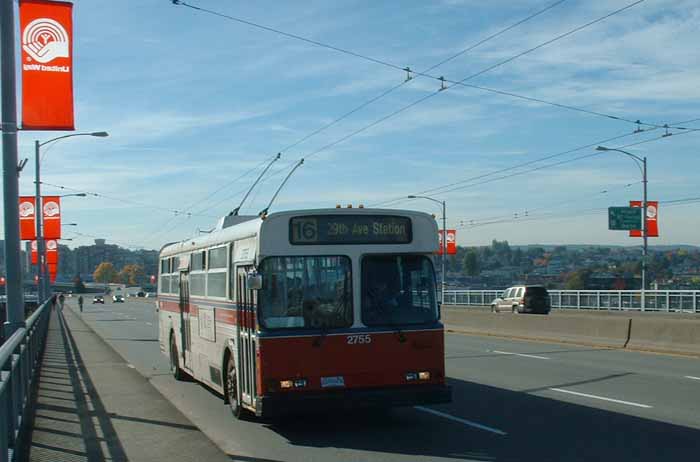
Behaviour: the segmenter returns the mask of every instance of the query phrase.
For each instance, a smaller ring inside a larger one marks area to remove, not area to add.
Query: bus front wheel
[[[184,371],[180,368],[179,361],[178,352],[174,335],[171,335],[170,340],[170,366],[171,372],[173,376],[176,380],[184,380]]]
[[[227,364],[226,385],[225,389],[227,401],[233,415],[238,419],[243,419],[244,412],[238,400],[237,387],[237,377],[234,360],[232,356],[229,356]]]

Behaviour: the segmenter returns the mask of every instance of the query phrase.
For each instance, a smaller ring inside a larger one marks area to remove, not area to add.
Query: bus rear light
[[[284,380],[280,381],[280,388],[284,389],[288,389],[293,387],[293,381],[291,380]]]

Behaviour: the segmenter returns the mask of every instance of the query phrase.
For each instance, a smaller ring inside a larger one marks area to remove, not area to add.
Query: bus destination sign
[[[321,245],[344,244],[409,244],[412,240],[412,231],[411,220],[407,217],[383,215],[312,215],[295,217],[290,220],[289,236],[291,245]]]

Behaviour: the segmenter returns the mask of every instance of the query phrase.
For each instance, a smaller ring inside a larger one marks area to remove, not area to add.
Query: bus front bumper
[[[337,410],[346,410],[362,408],[383,407],[396,407],[439,404],[452,402],[452,388],[443,384],[428,384],[422,385],[385,388],[377,389],[349,389],[324,391],[277,393],[263,396],[257,399],[256,416],[267,417],[299,412]]]

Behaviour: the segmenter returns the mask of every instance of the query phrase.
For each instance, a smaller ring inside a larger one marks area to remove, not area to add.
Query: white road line
[[[439,411],[421,406],[414,406],[415,409],[421,411],[441,417],[445,418],[449,420],[463,424],[472,427],[493,433],[503,436],[507,436],[507,433],[495,428],[490,427],[474,422],[447,414]]]
[[[127,362],[127,367],[134,369],[135,369],[135,366],[131,365],[133,364],[128,364]]]
[[[547,357],[534,355],[517,353],[501,351],[496,350],[492,350],[493,353],[501,354],[506,355],[512,355],[525,357],[539,359],[545,360],[549,360],[551,358]]]
[[[147,325],[151,326],[154,325],[150,322],[146,322]]]
[[[652,406],[643,404],[626,401],[615,399],[599,396],[583,393],[557,388],[548,388],[551,390],[583,397],[602,400],[615,403],[628,405],[643,408],[652,408]]]
[[[690,379],[695,380],[700,380],[700,377],[690,376],[686,376],[684,377]]]

